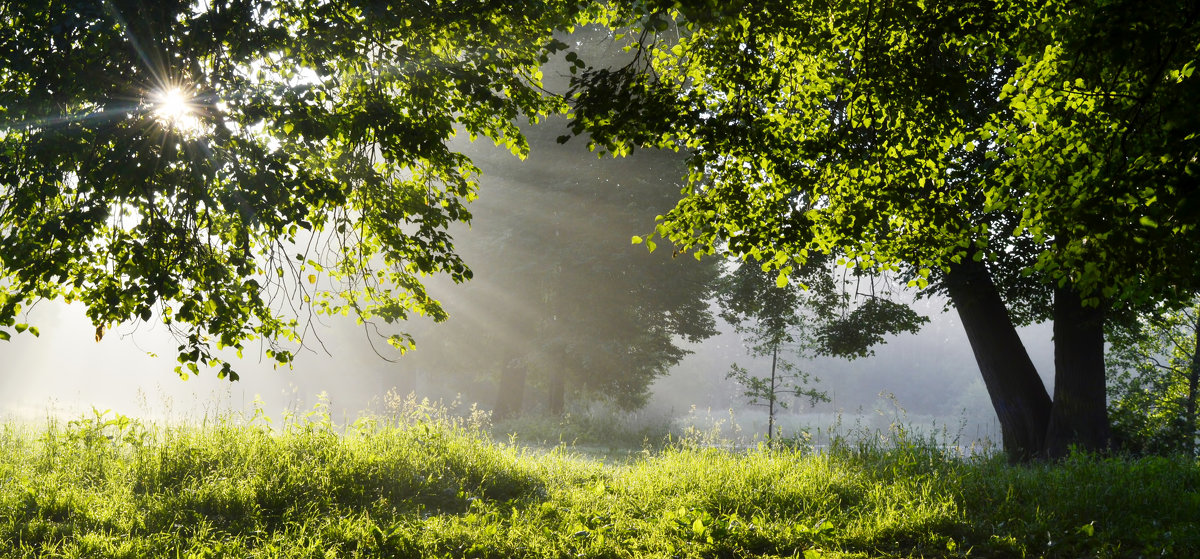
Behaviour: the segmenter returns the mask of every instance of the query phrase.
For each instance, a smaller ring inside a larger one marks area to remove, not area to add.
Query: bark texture
[[[1066,456],[1072,446],[1089,451],[1101,451],[1109,448],[1111,441],[1110,426],[1107,413],[1106,378],[1104,363],[1104,312],[1101,306],[1083,306],[1080,295],[1068,285],[1055,290],[1054,305],[1055,388],[1051,418],[1047,429],[1046,452],[1051,459]]]
[[[1017,332],[1006,307],[984,263],[969,260],[950,268],[945,281],[950,297],[959,314],[1001,427],[1005,451],[1011,461],[1024,462],[1042,456],[1051,410],[1051,399]]]

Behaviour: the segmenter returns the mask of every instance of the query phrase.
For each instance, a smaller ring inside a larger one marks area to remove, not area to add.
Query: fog
[[[212,369],[183,381],[174,374],[176,343],[161,324],[143,323],[115,326],[98,341],[80,306],[45,301],[30,311],[28,321],[40,329],[40,338],[23,333],[0,345],[0,413],[10,420],[37,421],[45,417],[72,418],[96,409],[155,419],[197,420],[223,413],[245,413],[258,400],[269,415],[306,410],[325,397],[339,422],[351,420],[363,410],[377,409],[387,391],[494,406],[499,375],[516,361],[530,370],[524,405],[530,414],[546,411],[541,393],[553,386],[559,370],[571,368],[566,408],[579,414],[606,385],[597,379],[613,366],[592,357],[567,364],[558,359],[588,351],[588,339],[600,344],[610,327],[597,321],[627,304],[627,297],[651,297],[697,273],[690,257],[672,259],[669,246],[651,254],[628,239],[653,230],[653,216],[666,210],[683,169],[675,155],[644,152],[623,160],[599,159],[576,140],[562,147],[553,141],[563,127],[561,121],[529,129],[534,151],[524,163],[486,143],[457,143],[484,169],[472,227],[454,226],[455,246],[475,272],[473,281],[459,286],[439,277],[429,279],[430,291],[450,310],[451,318],[441,325],[418,319],[402,327],[416,336],[417,350],[403,357],[387,351],[385,343],[349,319],[320,318],[291,369],[274,369],[255,346],[233,364],[242,377],[237,383],[218,379]],[[851,361],[833,359],[797,360],[798,367],[817,376],[832,401],[813,407],[798,401],[780,419],[785,430],[832,423],[879,425],[898,419],[918,426],[942,425],[969,438],[999,439],[998,427],[963,330],[954,312],[942,312],[943,301],[923,300],[913,304],[932,320],[916,335],[893,336],[870,357]],[[770,361],[749,359],[737,334],[717,319],[718,334],[696,344],[674,337],[677,346],[692,353],[650,384],[650,397],[642,413],[694,421],[733,413],[744,429],[763,431],[765,411],[747,405],[739,387],[724,377],[732,362],[765,376]],[[1021,329],[1023,339],[1048,386],[1052,383],[1052,352],[1048,325]],[[605,281],[629,284],[609,294]],[[633,270],[654,269],[647,277]]]
[[[966,336],[955,310],[942,313],[943,300],[922,300],[913,305],[931,319],[918,333],[892,336],[869,357],[853,360],[826,358],[798,362],[799,368],[821,379],[816,387],[827,392],[831,401],[813,406],[800,400],[782,414],[786,436],[788,427],[821,427],[840,422],[844,429],[861,422],[867,428],[885,429],[894,422],[963,437],[965,442],[984,438],[999,444],[1001,432]],[[722,411],[732,408],[747,416],[741,423],[766,431],[765,407],[746,407],[739,388],[724,377],[733,361],[762,376],[769,374],[770,359],[751,360],[743,353],[739,336],[727,331],[697,348],[679,367],[679,372],[657,381],[651,407],[686,414],[692,405],[719,416]],[[1049,323],[1022,328],[1018,331],[1050,392],[1053,388],[1053,348]]]

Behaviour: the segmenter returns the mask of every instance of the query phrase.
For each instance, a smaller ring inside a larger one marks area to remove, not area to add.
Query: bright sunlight
[[[197,115],[196,106],[193,101],[193,97],[190,93],[179,87],[170,87],[153,95],[154,108],[153,113],[160,122],[182,133],[194,133],[200,130],[201,123]]]

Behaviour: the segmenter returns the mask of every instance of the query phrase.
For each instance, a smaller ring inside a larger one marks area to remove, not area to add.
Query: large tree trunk
[[[1107,413],[1106,380],[1104,361],[1104,312],[1102,306],[1090,307],[1084,306],[1079,293],[1069,286],[1055,289],[1054,311],[1055,383],[1053,405],[1046,438],[1047,457],[1058,458],[1065,456],[1072,444],[1081,450],[1098,451],[1107,449],[1111,441],[1110,427]]]
[[[493,412],[493,421],[501,421],[518,416],[522,412],[527,373],[525,363],[519,359],[510,359],[506,364],[501,373],[496,402]]]
[[[1019,336],[989,272],[983,263],[969,260],[951,267],[945,278],[950,297],[958,312],[1001,426],[1004,449],[1011,461],[1028,461],[1042,454],[1051,410],[1051,400]]]

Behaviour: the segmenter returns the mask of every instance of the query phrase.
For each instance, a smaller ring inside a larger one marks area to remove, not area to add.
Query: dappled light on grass
[[[912,438],[840,440],[825,454],[801,446],[772,450],[735,451],[675,444],[611,466],[565,452],[533,453],[490,439],[484,414],[460,418],[427,401],[395,398],[384,412],[342,426],[331,422],[326,403],[276,419],[260,412],[228,415],[204,426],[157,425],[103,412],[37,428],[4,427],[0,434],[0,511],[0,545],[14,556],[117,557],[188,556],[248,556],[541,557],[938,557],[1031,556],[1063,557],[1190,556],[1200,548],[1200,471],[1193,462],[1164,459],[1105,459],[1080,455],[1058,465],[1010,468],[1002,459],[950,459],[931,442]]]

